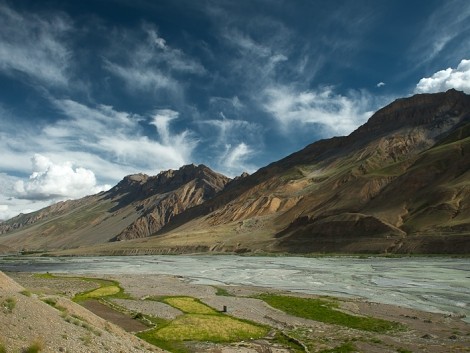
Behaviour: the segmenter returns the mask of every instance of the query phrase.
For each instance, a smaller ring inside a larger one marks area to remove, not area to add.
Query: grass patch
[[[200,341],[223,342],[228,342],[245,340],[263,337],[267,332],[266,328],[259,326],[223,315],[186,314],[174,320],[169,324],[160,329],[158,329],[153,333],[156,339],[168,341]]]
[[[290,351],[296,353],[304,353],[305,351],[304,347],[300,344],[299,344],[298,340],[291,337],[282,332],[278,331],[277,331],[275,335],[273,340],[277,343],[285,347],[289,348]]]
[[[12,312],[16,306],[16,299],[12,297],[9,297],[3,301],[2,305],[5,311],[9,313],[13,313]]]
[[[1,341],[0,343],[0,353],[6,353],[7,351],[5,346]]]
[[[281,310],[289,314],[296,316],[326,323],[339,325],[361,330],[382,333],[391,331],[404,330],[403,326],[397,323],[370,317],[363,317],[351,315],[338,310],[338,304],[333,301],[321,299],[305,298],[267,294],[263,294],[256,297],[263,300],[273,307]]]
[[[183,342],[190,341],[233,342],[264,337],[268,331],[267,327],[255,324],[248,321],[234,318],[230,316],[219,313],[214,309],[202,303],[198,299],[191,297],[166,297],[157,299],[180,310],[185,314],[171,321],[157,320],[155,329],[150,330],[138,333],[137,336],[156,346],[175,353],[179,353],[188,352]]]
[[[188,349],[186,347],[183,342],[169,341],[162,340],[158,339],[153,335],[153,331],[143,331],[145,332],[140,332],[135,335],[142,339],[151,344],[161,348],[167,351],[175,353],[188,353]]]
[[[165,297],[162,301],[185,313],[192,314],[216,314],[217,312],[212,308],[200,302],[198,299],[190,297]]]
[[[234,295],[228,292],[225,288],[219,287],[213,287],[216,289],[216,293],[214,293],[218,296],[234,296]]]
[[[48,271],[47,273],[37,273],[32,276],[36,278],[47,279],[51,279],[58,278],[52,274],[51,275]]]
[[[318,353],[347,353],[356,352],[357,350],[355,346],[352,343],[348,342],[346,343],[345,343],[340,346],[336,347],[332,349],[323,350]]]
[[[82,301],[89,299],[94,299],[106,297],[110,297],[122,299],[130,299],[130,296],[124,292],[123,288],[121,287],[117,281],[103,279],[97,278],[81,277],[57,276],[52,274],[48,273],[39,273],[34,275],[35,277],[45,279],[57,279],[78,280],[95,283],[99,287],[94,289],[84,292],[76,294],[72,300],[77,302]]]
[[[116,286],[108,286],[106,287],[101,287],[90,292],[86,293],[86,297],[89,298],[97,298],[114,295],[120,292],[120,288]]]
[[[73,299],[73,301],[78,302],[90,299],[107,298],[111,297],[113,298],[128,299],[131,297],[125,293],[122,287],[121,288],[117,281],[91,278],[81,277],[79,279],[86,281],[93,282],[98,284],[99,288],[88,291],[82,293],[78,293]]]
[[[53,298],[49,298],[50,297],[41,300],[43,301],[43,302],[55,308],[57,304],[57,299]]]
[[[22,350],[22,353],[37,353],[43,350],[44,345],[42,341],[38,339],[37,339],[33,342],[27,347]]]

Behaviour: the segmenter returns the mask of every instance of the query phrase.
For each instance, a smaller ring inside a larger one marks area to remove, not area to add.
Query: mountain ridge
[[[101,253],[156,252],[208,251],[322,253],[340,252],[355,253],[470,253],[470,162],[468,156],[470,148],[470,96],[454,89],[444,93],[422,94],[397,100],[379,110],[364,124],[347,136],[337,137],[314,142],[303,149],[260,169],[252,175],[243,175],[232,180],[214,172],[205,166],[184,166],[178,171],[162,172],[154,177],[138,174],[126,177],[108,192],[89,197],[115,202],[110,217],[115,217],[121,203],[132,221],[108,240],[120,241],[111,245],[101,240],[98,251],[91,243],[88,251]],[[145,204],[145,211],[135,208],[138,202]],[[0,244],[12,246],[2,235]],[[0,234],[5,228],[9,221],[0,223]],[[63,209],[58,217],[66,218]],[[11,228],[7,234],[19,231]],[[21,234],[11,239],[23,239]]]

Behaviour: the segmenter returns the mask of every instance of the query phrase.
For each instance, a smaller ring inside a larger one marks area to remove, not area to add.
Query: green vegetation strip
[[[39,274],[35,274],[35,277],[39,278],[48,279],[69,279],[78,280],[95,283],[99,287],[94,289],[84,292],[76,294],[72,300],[78,302],[90,299],[111,298],[130,299],[129,295],[125,293],[123,289],[117,281],[110,280],[97,278],[83,277],[77,277],[61,276],[55,275],[48,273],[41,273]]]
[[[262,294],[257,297],[273,307],[295,316],[331,324],[339,325],[355,329],[380,333],[392,331],[403,330],[403,326],[397,323],[375,318],[369,317],[356,316],[342,312],[338,310],[339,306],[336,302],[330,300],[307,298],[302,298],[269,294]]]
[[[259,338],[265,336],[268,331],[267,327],[255,324],[246,320],[237,319],[219,312],[199,301],[198,299],[190,297],[165,297],[158,300],[180,310],[184,313],[184,314],[169,322],[161,324],[154,329],[139,333],[137,335],[148,342],[170,351],[175,352],[182,352],[186,351],[183,342],[188,341],[232,342]]]

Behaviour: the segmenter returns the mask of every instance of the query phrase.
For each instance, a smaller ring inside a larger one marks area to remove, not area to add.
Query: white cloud
[[[381,87],[382,87],[386,85],[384,82],[381,82],[377,83],[376,87],[380,88]]]
[[[179,133],[173,133],[170,128],[171,122],[178,118],[178,113],[169,109],[156,111],[149,124],[155,126],[160,139],[156,140],[150,139],[143,130],[142,125],[145,125],[146,118],[129,113],[116,111],[112,107],[101,105],[93,108],[71,100],[56,101],[56,105],[71,119],[61,121],[45,129],[46,134],[54,135],[55,139],[60,141],[60,135],[64,136],[61,140],[72,149],[76,147],[82,150],[93,151],[99,155],[105,155],[106,159],[124,166],[131,166],[139,171],[152,173],[171,168],[177,168],[182,165],[190,162],[192,152],[197,145],[197,141],[189,131],[185,130]]]
[[[232,177],[240,174],[243,172],[253,173],[256,169],[255,167],[247,162],[252,156],[255,152],[248,145],[242,142],[234,146],[228,144],[225,146],[225,150],[224,154],[220,157],[220,164],[223,168],[225,174]]]
[[[470,94],[470,60],[463,59],[459,64],[456,69],[449,68],[436,72],[432,76],[423,78],[417,84],[415,91],[418,93],[432,93],[446,91],[452,88],[463,91]]]
[[[33,171],[28,180],[18,180],[15,184],[16,197],[32,200],[45,200],[58,199],[77,198],[96,193],[110,188],[110,185],[97,185],[96,179],[94,174],[91,170],[80,167],[74,167],[71,162],[66,162],[62,164],[55,163],[48,158],[36,153],[32,159]]]
[[[372,113],[368,109],[370,105],[369,98],[365,93],[359,92],[352,92],[350,96],[345,96],[334,93],[331,88],[327,88],[315,90],[300,91],[290,87],[278,85],[268,88],[263,92],[262,103],[263,108],[275,119],[279,122],[281,130],[287,133],[291,132],[295,124],[299,124],[303,126],[314,124],[318,124],[327,131],[327,135],[335,134],[344,135],[350,133],[369,118]]]
[[[0,22],[2,26],[0,33],[0,70],[10,75],[16,75],[20,72],[47,85],[58,86],[67,85],[68,73],[71,54],[66,44],[65,37],[71,28],[70,22],[66,17],[50,14],[41,16],[29,13],[19,13],[4,4],[0,4]]]
[[[20,178],[11,176],[5,173],[0,173],[0,221],[9,219],[21,213],[28,213],[50,205],[54,201],[48,200],[36,200],[18,199],[15,189],[15,184],[22,179]]]
[[[98,185],[94,174],[91,170],[81,167],[75,167],[73,163],[67,161],[58,163],[45,156],[36,153],[30,160],[29,178],[8,175],[7,173],[0,173],[0,220],[6,220],[15,216],[21,213],[29,213],[48,206],[54,203],[62,200],[81,197],[87,195],[96,193],[110,188],[110,185]]]

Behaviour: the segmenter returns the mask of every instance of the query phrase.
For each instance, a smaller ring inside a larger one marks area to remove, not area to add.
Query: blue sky
[[[60,200],[81,197],[110,187],[128,174],[142,172],[152,175],[190,163],[203,164],[232,177],[245,171],[252,172],[319,139],[348,134],[367,120],[374,111],[397,98],[423,92],[443,91],[453,87],[470,93],[470,2],[466,0],[373,0],[340,1],[290,0],[197,0],[159,1],[129,0],[35,1],[0,1],[0,184],[0,220],[34,210]]]

